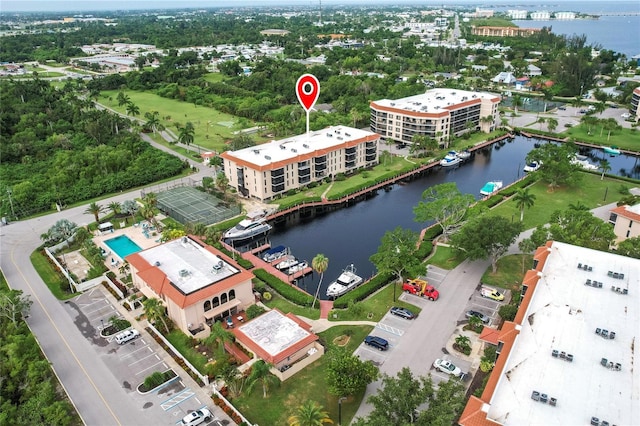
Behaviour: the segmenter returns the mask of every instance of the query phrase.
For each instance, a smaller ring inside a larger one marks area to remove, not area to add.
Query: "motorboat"
[[[443,167],[451,167],[457,165],[462,162],[462,159],[457,155],[459,154],[455,151],[449,151],[445,157],[440,161],[440,165]]]
[[[471,152],[467,151],[469,150],[463,150],[465,151],[457,152],[456,155],[463,161],[464,161],[468,160],[471,156]]]
[[[503,182],[501,181],[490,181],[485,184],[480,191],[481,196],[482,195],[487,196],[491,195],[500,190],[503,186]]]
[[[616,155],[620,155],[621,153],[621,152],[616,146],[612,146],[610,147],[604,147],[604,152],[613,156]]]
[[[273,227],[266,222],[266,211],[262,210],[248,213],[245,219],[232,228],[228,230],[223,234],[223,238],[230,241],[249,239],[261,235],[267,234]]]
[[[262,259],[266,262],[272,262],[288,254],[289,254],[289,249],[283,245],[279,245],[268,250],[262,255]]]
[[[588,157],[581,155],[575,154],[571,160],[571,163],[577,165],[586,170],[595,171],[596,171],[600,168],[597,165],[593,164],[588,161]]]
[[[309,264],[305,261],[302,261],[290,267],[289,268],[287,272],[289,274],[293,274],[302,271],[307,268],[308,268]]]
[[[280,270],[286,270],[298,264],[299,260],[294,257],[296,256],[291,255],[287,255],[283,257],[281,261],[276,264],[276,268]]]
[[[339,277],[328,286],[326,294],[328,298],[336,298],[355,288],[363,282],[363,278],[356,274],[356,270],[353,264],[349,264],[343,271]]]
[[[541,167],[542,163],[537,161],[533,161],[525,165],[524,169],[524,172],[533,172],[537,171]]]

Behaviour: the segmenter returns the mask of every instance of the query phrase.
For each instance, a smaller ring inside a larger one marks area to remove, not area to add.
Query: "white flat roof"
[[[373,132],[345,126],[338,125],[312,132],[294,136],[289,138],[270,142],[251,147],[229,152],[230,155],[236,158],[259,166],[263,166],[276,162],[284,161],[289,162],[300,156],[313,153],[318,150],[330,149],[349,141],[361,139],[375,135]]]
[[[188,237],[183,237],[140,252],[140,256],[150,264],[157,266],[183,294],[190,294],[207,286],[232,276],[240,271],[204,248]],[[214,269],[214,265],[221,267]]]
[[[309,332],[302,328],[294,321],[276,310],[272,310],[265,313],[251,321],[241,326],[240,329],[246,336],[272,356],[275,356],[302,340],[309,336]]]
[[[634,348],[640,329],[640,260],[609,253],[554,242],[522,324],[521,332],[516,339],[491,401],[488,417],[506,425],[560,425],[589,424],[591,417],[596,417],[613,425],[640,425],[640,370]],[[556,406],[534,401],[531,396],[533,390],[558,399]],[[573,363],[552,356],[553,349],[573,355]],[[594,332],[598,328],[615,332],[615,339],[604,338]],[[620,371],[601,366],[601,358],[621,365]],[[603,283],[601,288],[584,285],[587,279]],[[609,277],[608,271],[624,274],[624,279]],[[578,263],[590,265],[592,272],[577,268]],[[612,286],[620,288],[620,292],[612,290]],[[622,294],[622,289],[627,289],[628,294]]]
[[[452,108],[456,105],[476,99],[492,99],[499,98],[499,95],[486,92],[475,92],[455,89],[441,88],[437,88],[426,91],[425,93],[395,100],[386,99],[375,101],[376,105],[392,108],[425,113],[434,113],[441,112],[446,108]]]

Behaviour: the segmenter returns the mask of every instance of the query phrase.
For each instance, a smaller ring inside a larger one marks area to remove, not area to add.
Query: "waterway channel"
[[[367,279],[375,275],[376,269],[368,258],[377,251],[382,236],[388,231],[400,227],[418,232],[426,226],[414,221],[413,209],[418,203],[425,188],[442,183],[455,181],[460,191],[478,196],[481,188],[487,181],[502,180],[505,186],[522,177],[526,155],[538,144],[548,142],[517,135],[514,139],[497,143],[478,151],[469,161],[454,169],[436,168],[425,175],[401,185],[394,185],[390,191],[379,190],[377,195],[353,205],[311,218],[289,217],[285,224],[275,226],[269,237],[272,246],[279,245],[290,247],[292,253],[299,259],[307,260],[310,264],[315,255],[322,253],[330,260],[319,294],[320,299],[325,299],[326,286],[335,279],[348,264],[354,264],[359,275]],[[600,159],[606,158],[611,166],[610,174],[640,178],[640,168],[637,157],[622,155],[611,157],[600,150],[585,149],[580,154],[587,155],[592,163],[598,164]],[[319,280],[319,275],[314,273],[298,281],[299,287],[313,294]]]

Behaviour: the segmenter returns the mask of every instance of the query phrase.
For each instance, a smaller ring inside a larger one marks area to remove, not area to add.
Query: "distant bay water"
[[[588,44],[599,45],[603,48],[625,54],[629,58],[640,53],[640,16],[602,16],[598,19],[579,19],[568,21],[549,20],[545,21],[521,20],[512,21],[518,26],[524,28],[534,28],[551,27],[554,34],[561,35],[586,35]],[[530,12],[537,11],[546,11],[551,12],[568,11],[594,15],[612,13],[640,13],[640,1],[565,1],[552,4],[533,4],[529,1],[521,1],[507,5],[501,4],[494,9],[503,12],[509,9],[525,9]]]
[[[629,58],[640,53],[640,16],[603,16],[598,19],[579,19],[568,21],[563,21],[553,20],[547,21],[517,20],[513,21],[518,27],[525,28],[534,28],[551,27],[553,33],[559,35],[586,35],[588,44],[595,45],[599,45],[603,48],[624,54]],[[640,9],[636,4],[636,10]]]

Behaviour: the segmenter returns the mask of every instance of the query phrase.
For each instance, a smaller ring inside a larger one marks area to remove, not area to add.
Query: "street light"
[[[104,330],[104,321],[103,319],[99,320],[101,321],[101,330]]]
[[[348,398],[344,397],[340,397],[338,400],[339,407],[338,414],[338,426],[340,426],[342,425],[341,420],[341,410],[342,402]]]

